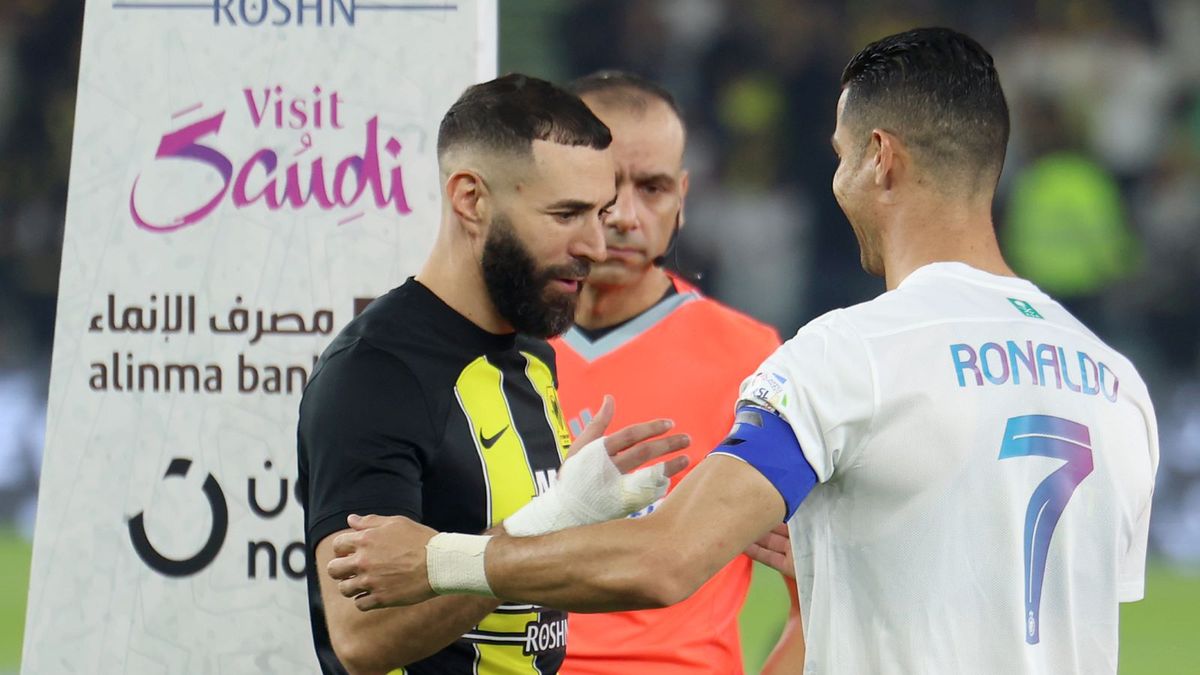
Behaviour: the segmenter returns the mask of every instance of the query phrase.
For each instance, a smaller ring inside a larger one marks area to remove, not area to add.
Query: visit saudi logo
[[[1031,318],[1043,319],[1044,317],[1027,301],[1011,297],[1007,299],[1016,309],[1024,315]]]

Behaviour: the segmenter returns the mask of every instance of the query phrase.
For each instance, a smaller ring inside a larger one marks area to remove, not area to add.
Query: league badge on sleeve
[[[788,394],[785,386],[788,382],[787,378],[777,373],[760,371],[743,383],[741,394],[741,399],[750,401],[763,406],[775,412],[780,412],[785,409],[788,404]]]

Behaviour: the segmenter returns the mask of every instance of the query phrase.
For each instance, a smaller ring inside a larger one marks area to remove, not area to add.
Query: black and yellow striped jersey
[[[497,524],[550,485],[571,440],[557,398],[554,353],[545,342],[521,336],[489,334],[452,309],[419,282],[412,279],[375,301],[337,336],[320,359],[301,401],[298,436],[299,490],[306,516],[306,541],[311,561],[318,542],[345,527],[350,513],[408,516],[442,532],[479,533]],[[514,675],[557,672],[565,652],[566,617],[563,612],[527,605],[503,605],[452,645],[402,671],[409,675],[444,674]],[[331,647],[314,566],[308,566],[309,605],[317,653],[324,673],[345,673]]]

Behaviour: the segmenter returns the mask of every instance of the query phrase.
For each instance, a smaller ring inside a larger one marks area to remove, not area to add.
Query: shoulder
[[[824,350],[854,347],[863,340],[863,317],[854,310],[862,305],[850,308],[836,309],[811,320],[800,328],[795,335],[785,342],[785,346],[795,343],[806,343],[810,345],[820,343]]]
[[[1100,341],[1112,355],[1112,364],[1103,364],[1115,372],[1118,384],[1118,396],[1129,401],[1144,417],[1146,425],[1157,439],[1157,417],[1148,386],[1134,363],[1125,355],[1105,343]]]
[[[339,337],[360,338],[385,351],[402,352],[408,347],[428,339],[433,331],[428,312],[423,311],[422,299],[411,282],[395,288],[370,302],[342,331]]]
[[[298,431],[302,444],[312,452],[330,448],[375,443],[379,438],[406,439],[424,446],[431,444],[437,433],[435,414],[436,397],[427,392],[427,385],[403,360],[361,338],[349,339],[335,351],[325,354],[303,393],[299,407]]]
[[[709,334],[719,332],[737,340],[744,344],[765,345],[771,348],[779,345],[781,341],[778,331],[772,326],[751,317],[697,291],[688,291],[694,294],[694,299],[683,307],[682,318],[704,325],[705,332]]]
[[[815,386],[822,389],[862,388],[872,381],[872,362],[866,340],[853,312],[848,309],[837,309],[814,319],[803,326],[765,361],[758,374],[769,374],[787,371],[797,386]]]
[[[301,415],[315,407],[323,409],[338,408],[360,404],[368,400],[406,398],[421,391],[421,382],[405,361],[394,353],[376,346],[367,338],[360,336],[340,335],[321,357],[304,391],[301,403]]]
[[[441,324],[439,317],[430,312],[430,293],[410,281],[374,299],[344,327],[321,356],[312,378],[319,380],[329,371],[337,371],[342,374],[361,373],[366,380],[379,379],[384,373],[393,378],[398,374],[423,381],[440,380],[445,375],[439,365],[452,364],[465,356],[464,348],[457,341],[446,339],[452,329]],[[381,374],[372,377],[371,368],[380,368]]]
[[[826,330],[857,334],[864,337],[879,332],[887,332],[922,323],[940,317],[935,306],[924,289],[900,288],[879,295],[872,299],[843,308],[834,310],[816,319],[812,323],[820,321]]]

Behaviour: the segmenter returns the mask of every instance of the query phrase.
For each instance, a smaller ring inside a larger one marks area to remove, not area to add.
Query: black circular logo
[[[208,500],[212,513],[212,529],[202,549],[192,557],[181,560],[171,559],[159,553],[149,541],[144,527],[144,510],[128,520],[128,526],[131,542],[136,553],[149,567],[166,576],[177,577],[189,576],[202,570],[214,560],[222,547],[228,528],[228,510],[223,492],[215,478],[209,473],[203,485],[203,491]],[[192,463],[191,459],[173,458],[164,475],[164,479],[174,476],[185,477]]]

